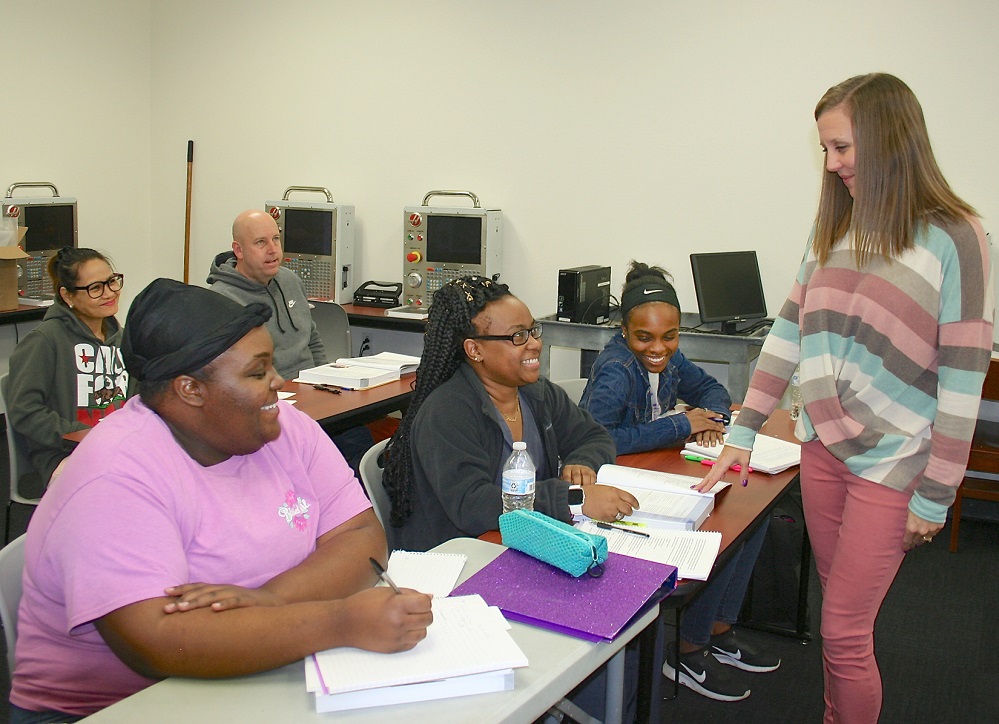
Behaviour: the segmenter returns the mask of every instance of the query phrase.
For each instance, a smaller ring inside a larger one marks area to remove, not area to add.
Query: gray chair
[[[350,327],[346,312],[340,305],[333,302],[325,302],[313,299],[310,303],[311,313],[324,346],[328,358],[331,362],[339,358],[352,357],[352,348]]]
[[[363,456],[360,463],[361,481],[373,506],[375,514],[385,530],[389,550],[393,550],[392,539],[392,528],[390,522],[391,505],[387,492],[382,484],[383,468],[379,463],[379,457],[383,452],[390,441],[386,439],[374,444]]]
[[[0,620],[3,626],[6,643],[8,673],[13,676],[17,633],[18,609],[22,593],[22,574],[24,563],[24,550],[25,536],[22,535],[0,549]]]
[[[28,498],[20,493],[20,483],[24,476],[35,472],[26,452],[26,448],[23,437],[15,431],[7,414],[6,400],[9,374],[0,375],[0,412],[6,416],[6,434],[9,462],[9,498],[6,509],[5,535],[4,539],[5,543],[9,540],[12,504],[17,503],[25,505],[38,505],[40,498]]]
[[[576,378],[553,381],[553,383],[563,388],[571,400],[578,405],[586,385],[588,381],[587,378]]]

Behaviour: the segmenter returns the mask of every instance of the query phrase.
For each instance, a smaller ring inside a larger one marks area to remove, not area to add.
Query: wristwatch
[[[568,489],[568,501],[570,512],[573,516],[583,515],[582,510],[585,500],[585,494],[583,486],[577,485],[571,485]]]

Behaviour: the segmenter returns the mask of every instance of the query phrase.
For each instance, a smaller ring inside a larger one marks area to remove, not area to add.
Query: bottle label
[[[502,478],[502,493],[508,495],[527,495],[535,492],[536,482],[534,472],[527,470],[518,470],[517,469],[504,471]]]

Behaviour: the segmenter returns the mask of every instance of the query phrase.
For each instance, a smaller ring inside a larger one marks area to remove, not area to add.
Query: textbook
[[[480,595],[447,598],[434,598],[432,605],[434,620],[427,630],[426,638],[409,651],[385,654],[346,647],[320,652],[305,659],[306,688],[315,695],[317,713],[459,696],[512,689],[514,685],[513,669],[528,666],[528,660],[509,633],[510,626],[497,608],[488,606]]]
[[[357,365],[346,365],[335,363],[331,363],[300,371],[295,381],[316,384],[324,384],[351,389],[367,389],[399,380],[400,376],[398,371]]]
[[[375,355],[352,358],[341,358],[336,360],[336,364],[347,365],[355,365],[393,370],[401,374],[413,372],[417,369],[420,363],[420,357],[389,352],[381,352]]]
[[[787,441],[759,433],[756,437],[750,460],[750,466],[754,471],[772,474],[776,474],[794,466],[800,465],[800,447],[798,443]],[[717,458],[724,446],[706,447],[693,442],[688,442],[683,450],[712,460]],[[728,435],[724,437],[727,441]]]
[[[699,482],[699,478],[615,465],[605,464],[597,472],[597,483],[617,487],[634,495],[639,502],[639,507],[621,521],[624,525],[633,524],[670,530],[697,531],[713,510],[715,492],[731,484],[717,485],[706,493],[698,493],[690,487]]]

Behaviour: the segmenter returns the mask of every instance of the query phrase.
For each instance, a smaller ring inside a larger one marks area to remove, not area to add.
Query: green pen
[[[688,453],[683,454],[684,459],[691,461],[700,462],[709,459],[702,456]]]

